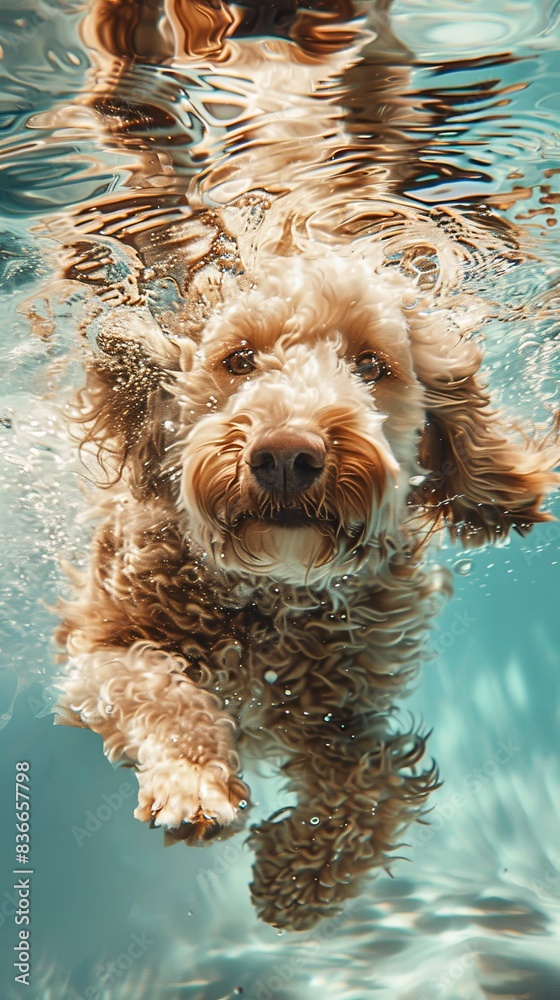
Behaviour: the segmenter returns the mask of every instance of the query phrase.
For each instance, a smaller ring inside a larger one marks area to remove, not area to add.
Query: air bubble
[[[243,809],[242,810],[246,809],[248,804],[246,800],[242,799],[244,800],[240,800],[239,805],[239,809]]]
[[[455,563],[453,569],[458,575],[465,576],[470,575],[473,565],[472,561],[468,559],[462,559]]]
[[[277,680],[278,676],[275,671],[271,670],[267,670],[264,674],[264,680],[271,684]]]
[[[310,824],[314,826],[316,826],[320,824],[320,820],[318,816],[313,816],[310,820]]]

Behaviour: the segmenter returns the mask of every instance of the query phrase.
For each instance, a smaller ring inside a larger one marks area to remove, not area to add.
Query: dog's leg
[[[214,836],[222,826],[236,832],[242,810],[249,797],[249,789],[238,776],[239,760],[234,747],[234,721],[222,711],[218,698],[195,685],[180,669],[187,665],[183,660],[147,643],[139,642],[129,648],[114,648],[92,653],[84,653],[72,658],[68,672],[58,683],[63,692],[59,699],[59,721],[82,724],[103,736],[105,753],[111,761],[126,761],[135,765],[139,783],[139,803],[134,815],[140,819],[176,832],[175,838],[195,842]]]
[[[337,737],[330,731],[318,732],[304,751],[291,759],[284,769],[289,774],[291,789],[298,794],[299,804],[284,817],[273,817],[252,830],[251,841],[257,855],[252,886],[252,896],[261,918],[276,926],[305,931],[326,917],[331,918],[344,909],[343,903],[359,891],[361,877],[373,868],[389,866],[390,858],[408,824],[419,816],[430,792],[438,782],[434,768],[416,774],[415,766],[424,751],[424,739],[418,734],[375,736],[354,734],[355,739],[348,735],[351,725]]]

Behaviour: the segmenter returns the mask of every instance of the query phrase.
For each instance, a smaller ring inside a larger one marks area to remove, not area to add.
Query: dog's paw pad
[[[230,826],[238,819],[239,813],[246,805],[249,794],[248,788],[235,776],[229,776],[224,768],[218,765],[201,765],[178,759],[139,768],[137,773],[139,784],[139,803],[134,816],[155,826],[178,831],[178,839],[197,840],[211,839],[222,827]]]

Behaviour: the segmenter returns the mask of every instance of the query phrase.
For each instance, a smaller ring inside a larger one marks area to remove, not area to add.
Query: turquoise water
[[[1,997],[175,1000],[325,998],[329,1000],[405,1000],[513,998],[560,999],[560,776],[558,744],[560,692],[558,570],[560,527],[554,521],[509,544],[467,555],[445,543],[434,556],[453,571],[456,594],[437,622],[431,659],[407,707],[434,729],[429,748],[439,764],[444,785],[433,797],[430,825],[413,827],[390,875],[381,874],[333,921],[302,935],[282,933],[257,921],[248,895],[251,856],[241,837],[203,849],[163,848],[160,836],[132,818],[136,781],[131,771],[112,769],[101,753],[100,738],[90,732],[53,727],[46,691],[55,666],[51,606],[65,587],[58,558],[84,559],[89,531],[80,486],[80,470],[60,412],[80,378],[80,295],[44,297],[49,280],[57,281],[64,210],[91,203],[129,183],[136,152],[103,146],[83,125],[65,117],[83,88],[89,58],[78,33],[83,6],[61,2],[4,6],[0,19],[2,86],[0,112],[0,260],[2,325],[1,484],[5,512],[0,525],[2,670],[0,676],[2,788],[0,913]],[[408,140],[401,196],[416,205],[469,206],[483,202],[522,227],[521,249],[510,255],[473,249],[465,258],[463,282],[493,303],[485,331],[486,368],[496,399],[526,420],[544,421],[557,401],[560,250],[555,217],[560,199],[560,6],[553,2],[430,2],[402,1],[391,8],[399,60],[407,47],[412,74],[392,100],[403,114],[396,131]],[[33,816],[32,934],[33,986],[14,984],[14,763],[23,759],[31,764]],[[203,112],[210,83],[196,77],[181,85],[177,114],[191,141],[181,151],[180,171],[188,178],[201,169],[195,153],[204,141],[206,164],[220,156],[229,137],[217,115]],[[256,821],[285,801],[277,778],[252,774]],[[395,161],[390,148],[361,122],[363,150],[379,163]]]

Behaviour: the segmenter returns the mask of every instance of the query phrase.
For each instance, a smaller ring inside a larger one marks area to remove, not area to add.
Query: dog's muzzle
[[[323,584],[333,574],[356,566],[374,551],[383,556],[381,537],[393,531],[393,508],[398,497],[394,488],[399,468],[381,435],[382,415],[336,404],[315,414],[311,426],[302,426],[303,420],[299,412],[289,421],[284,413],[279,414],[278,426],[274,426],[275,412],[259,422],[250,410],[211,414],[193,428],[183,446],[180,504],[187,514],[192,538],[222,571],[260,575],[296,584]]]

